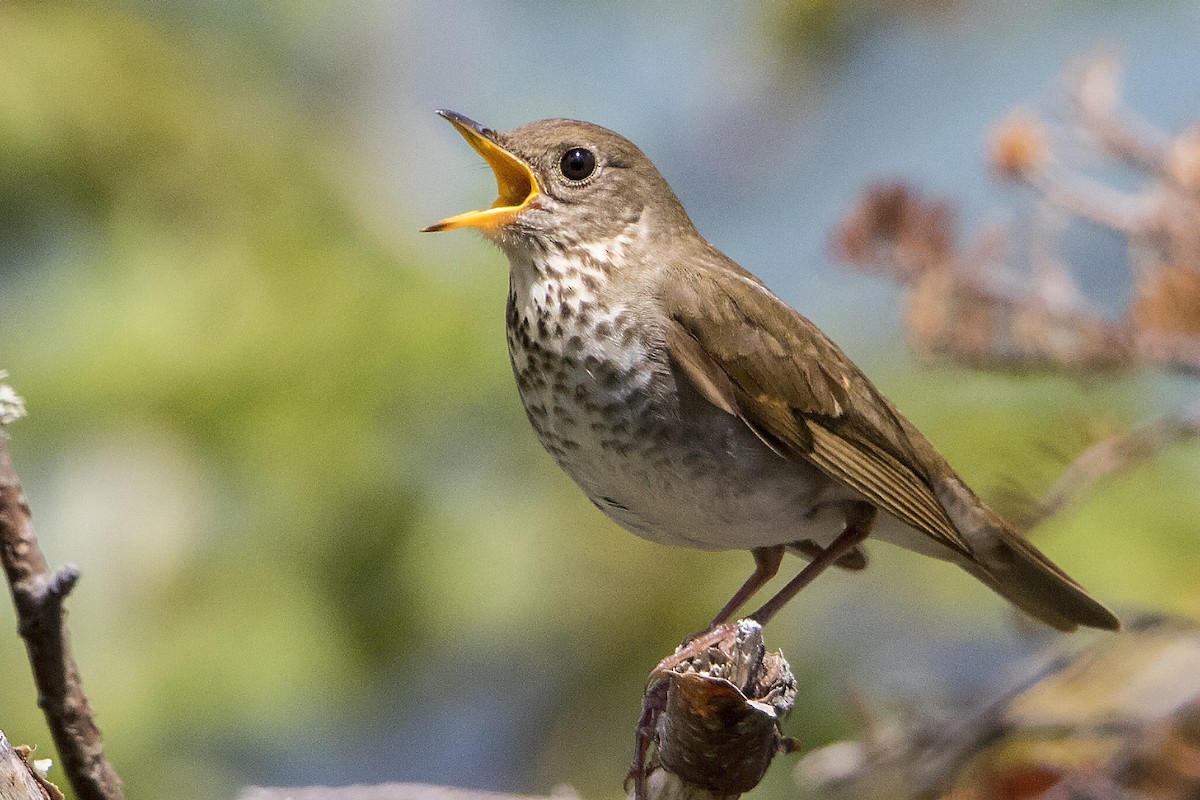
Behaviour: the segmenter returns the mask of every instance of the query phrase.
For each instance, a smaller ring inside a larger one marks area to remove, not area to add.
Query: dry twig
[[[836,244],[839,255],[852,265],[883,274],[908,288],[908,330],[917,351],[976,367],[1012,371],[1048,371],[1072,374],[1147,368],[1200,376],[1200,122],[1171,138],[1120,107],[1119,70],[1112,59],[1095,58],[1074,67],[1068,75],[1065,124],[1053,126],[1027,110],[1016,110],[993,131],[987,159],[1000,178],[1030,186],[1039,197],[1024,259],[1032,275],[1023,275],[1005,255],[1009,232],[987,232],[970,246],[958,241],[949,203],[927,200],[902,182],[872,185],[838,229]],[[1127,239],[1134,300],[1120,320],[1108,321],[1083,295],[1055,240],[1066,215],[1105,226]],[[1135,191],[1119,190],[1094,177],[1086,167],[1098,158],[1117,161],[1141,173],[1143,185]]]
[[[1054,798],[1058,800],[1178,800],[1200,794],[1200,630],[1194,622],[1167,618],[1134,619],[1122,636],[1097,638],[1085,649],[1058,659],[1027,685],[996,698],[980,709],[954,708],[926,719],[893,722],[888,737],[870,737],[862,742],[840,742],[807,754],[800,764],[797,774],[826,800],[857,800],[870,797],[987,800],[994,798]]]
[[[1200,377],[1200,122],[1171,137],[1121,107],[1118,63],[1109,56],[1083,60],[1068,70],[1061,119],[1048,121],[1027,110],[1016,109],[993,132],[987,153],[991,168],[999,178],[1031,187],[1037,195],[1024,253],[1013,253],[1011,230],[985,232],[971,245],[959,241],[948,202],[927,200],[904,183],[881,183],[870,187],[836,233],[836,251],[848,263],[886,276],[907,288],[906,330],[915,352],[975,368],[1007,372],[1046,372],[1076,376],[1132,372],[1147,369]],[[1099,443],[1080,456],[1032,513],[1031,524],[1044,521],[1102,476],[1132,469],[1160,450],[1197,433],[1196,407],[1137,431]],[[1126,239],[1132,292],[1129,307],[1115,320],[1107,319],[1084,294],[1074,274],[1082,268],[1063,259],[1058,236],[1072,216],[1107,228]],[[1094,164],[1115,162],[1140,174],[1143,184],[1133,191],[1111,187],[1095,176]]]
[[[71,653],[68,632],[64,618],[63,602],[79,578],[79,570],[71,564],[51,573],[33,530],[30,511],[7,447],[6,435],[0,430],[0,556],[17,613],[19,633],[25,641],[41,707],[45,715],[66,775],[80,800],[118,800],[123,797],[121,781],[104,755],[101,738],[90,703],[83,689],[78,668]]]
[[[1132,431],[1105,439],[1093,445],[1080,454],[1059,477],[1052,488],[1042,497],[1029,519],[1025,520],[1025,526],[1031,528],[1052,517],[1076,499],[1090,487],[1103,478],[1135,469],[1163,450],[1180,442],[1200,437],[1200,404]]]

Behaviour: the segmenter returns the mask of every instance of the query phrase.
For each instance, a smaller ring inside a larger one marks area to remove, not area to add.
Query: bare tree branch
[[[1163,450],[1185,440],[1200,437],[1200,403],[1187,409],[1132,431],[1105,439],[1090,447],[1075,459],[1041,500],[1026,524],[1032,528],[1056,514],[1104,477],[1127,472],[1144,463]]]
[[[994,245],[1012,237],[986,233],[974,244],[957,241],[952,205],[943,200],[928,200],[903,183],[877,183],[866,190],[859,206],[847,215],[836,234],[837,253],[850,264],[882,274],[908,288],[907,329],[915,350],[969,366],[1001,371],[1079,374],[1148,368],[1192,376],[1200,375],[1200,123],[1169,137],[1121,108],[1118,63],[1110,58],[1091,58],[1074,67],[1068,81],[1063,136],[1050,137],[1048,124],[1028,110],[1016,109],[992,132],[987,160],[997,176],[1028,186],[1038,194],[1026,253],[1009,254]],[[1084,270],[1064,259],[1058,237],[1070,218],[1087,219],[1126,238],[1133,299],[1120,320],[1109,321],[1083,295],[1073,272]],[[1143,181],[1136,189],[1117,189],[1092,173],[1095,156],[1122,162],[1140,171]],[[1033,268],[1030,276],[1018,267],[1024,259]]]
[[[1176,800],[1200,796],[1200,629],[1194,621],[1168,617],[1136,616],[1119,636],[1097,637],[1081,649],[1062,648],[1040,673],[1015,690],[995,687],[985,705],[979,708],[977,695],[933,712],[928,707],[900,718],[889,718],[859,741],[841,741],[810,752],[800,762],[798,773],[815,795],[827,800],[857,800],[874,797],[955,800],[991,800],[995,798],[1039,798],[1046,800]]]
[[[64,618],[63,602],[79,578],[78,568],[69,565],[51,573],[33,530],[30,511],[7,447],[7,436],[0,430],[0,556],[17,613],[19,633],[25,641],[40,702],[65,772],[79,800],[118,800],[123,797],[122,782],[104,755],[102,741],[89,700],[83,690],[78,668],[71,653],[68,632]]]
[[[1101,53],[1078,60],[1068,67],[1065,84],[1069,109],[1085,126],[1105,153],[1136,169],[1152,173],[1161,171],[1169,150],[1169,138],[1167,134],[1121,106],[1121,59],[1114,53]]]

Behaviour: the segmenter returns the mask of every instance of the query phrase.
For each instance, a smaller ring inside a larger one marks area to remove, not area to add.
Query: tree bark
[[[24,638],[38,694],[38,702],[44,713],[64,770],[79,800],[123,800],[122,782],[104,754],[100,733],[71,650],[63,603],[79,576],[79,570],[71,564],[52,573],[33,531],[31,513],[9,453],[5,434],[0,428],[0,557],[17,613],[19,634]]]

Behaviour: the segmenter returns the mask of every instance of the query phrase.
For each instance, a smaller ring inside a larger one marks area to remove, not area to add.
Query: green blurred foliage
[[[553,680],[536,687],[549,710],[536,718],[523,780],[530,791],[569,781],[589,797],[615,797],[628,759],[642,677],[681,635],[700,627],[749,571],[749,557],[669,550],[639,541],[604,520],[553,466],[529,433],[510,381],[501,326],[506,277],[498,254],[479,246],[457,272],[414,232],[424,222],[400,215],[382,232],[364,211],[352,153],[353,122],[332,98],[353,70],[312,53],[328,8],[290,3],[174,4],[162,16],[120,4],[43,3],[0,5],[0,363],[30,406],[11,443],[51,562],[78,561],[85,577],[69,605],[77,654],[112,756],[134,797],[220,797],[264,776],[255,769],[338,739],[429,736],[428,728],[375,730],[385,698],[401,706],[442,703],[447,686],[418,683],[413,672],[463,662],[503,665],[534,659]],[[1192,453],[1168,455],[1125,481],[1102,487],[1046,534],[1047,549],[1102,598],[1200,614],[1192,531],[1197,467]],[[1004,625],[1000,601],[948,567],[878,548],[870,576],[829,575],[783,615],[773,635],[806,679],[792,731],[810,745],[850,731],[842,701],[857,653],[821,623],[855,607],[894,609],[898,597],[913,597],[912,618],[954,637]],[[901,373],[873,373],[974,483],[1004,479],[1012,462],[1032,465],[1022,476],[1031,492],[1049,485],[1062,459],[1034,452],[1038,441],[1057,442],[1079,417],[1079,386],[909,369]],[[3,731],[51,752],[16,636],[1,646]],[[1129,384],[1092,394],[1095,408],[1125,424],[1144,415],[1144,388]],[[397,763],[387,777],[409,779],[411,764]]]
[[[606,723],[604,758],[558,762],[552,770],[588,786],[615,787],[643,673],[663,648],[662,632],[696,628],[695,606],[716,606],[721,582],[701,601],[668,585],[636,586],[662,559],[658,548],[637,543],[614,555],[614,542],[629,543],[580,498],[530,437],[511,384],[501,330],[506,276],[496,263],[470,265],[453,274],[426,269],[414,236],[392,237],[373,228],[354,194],[356,169],[344,147],[352,122],[280,67],[286,46],[260,48],[256,23],[226,30],[201,15],[161,18],[115,6],[41,3],[0,8],[0,357],[31,409],[11,442],[51,561],[79,561],[85,577],[70,603],[76,650],[112,756],[133,796],[230,796],[238,784],[263,778],[253,768],[368,725],[382,696],[411,701],[442,687],[403,688],[411,666],[542,650],[551,661],[570,653],[595,677],[592,707]],[[5,733],[52,756],[16,637],[0,650]],[[645,625],[645,611],[670,594],[677,604]],[[424,221],[398,220],[413,232]]]
[[[1066,466],[1088,446],[1178,410],[1195,392],[1193,384],[1138,374],[1119,381],[1106,376],[1082,383],[1062,378],[1027,378],[938,370],[921,373],[921,384],[904,382],[891,395],[944,451],[948,458],[990,503],[1014,516],[1017,508],[1005,508],[1015,498],[1031,502],[1048,491]],[[1165,611],[1193,617],[1200,615],[1200,585],[1191,578],[1200,567],[1200,556],[1194,546],[1200,513],[1200,463],[1196,443],[1188,442],[1153,456],[1147,464],[1103,480],[1082,493],[1077,502],[1032,532],[1035,541],[1096,595],[1115,607]]]
[[[179,746],[227,732],[251,738],[326,713],[365,688],[411,637],[420,589],[404,558],[415,530],[432,536],[427,465],[442,443],[466,435],[464,418],[506,390],[503,360],[482,356],[481,331],[462,321],[484,314],[483,291],[435,281],[364,224],[350,202],[336,118],[322,119],[234,37],[218,38],[113,7],[46,3],[0,8],[0,235],[4,361],[32,410],[11,445],[27,476],[65,476],[67,494],[98,484],[96,509],[79,509],[77,530],[120,537],[104,543],[62,542],[71,514],[47,512],[43,538],[52,558],[79,558],[86,574],[73,617],[81,659],[113,750],[134,796],[170,796],[181,763],[211,787],[222,765]],[[11,682],[5,689],[6,731],[17,740],[41,741],[29,685]],[[8,674],[26,674],[15,639],[3,651]],[[174,527],[155,525],[166,506]],[[31,491],[35,508],[55,502]]]

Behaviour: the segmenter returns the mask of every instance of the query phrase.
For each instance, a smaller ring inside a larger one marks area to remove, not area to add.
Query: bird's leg
[[[753,573],[718,613],[711,623],[710,628],[714,627],[729,620],[735,611],[739,608],[777,573],[783,558],[786,546],[778,546],[754,548],[751,552],[755,562],[755,568]]]
[[[805,566],[797,576],[765,604],[748,617],[764,625],[787,603],[802,589],[814,580],[819,574],[860,543],[869,535],[876,516],[877,509],[873,506],[865,503],[854,504],[847,512],[845,528],[841,534],[815,558]]]
[[[723,626],[742,605],[777,574],[787,545],[755,548],[751,550],[755,563],[755,570],[718,613],[708,627],[689,635],[683,639],[683,645],[690,645],[687,649],[661,661],[655,672],[664,672],[703,651],[710,641],[718,641],[724,634]]]
[[[786,547],[779,545],[752,549],[756,569],[725,605],[707,629],[687,638],[675,653],[659,662],[650,675],[650,682],[643,698],[642,711],[635,733],[635,756],[625,782],[626,788],[632,781],[634,788],[634,800],[646,800],[647,754],[656,734],[657,720],[666,707],[669,683],[666,675],[684,662],[696,657],[709,647],[736,633],[736,627],[726,620],[778,572]]]

